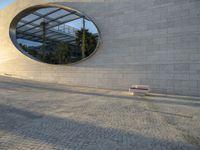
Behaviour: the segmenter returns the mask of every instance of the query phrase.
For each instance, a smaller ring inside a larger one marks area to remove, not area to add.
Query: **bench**
[[[148,85],[133,85],[129,88],[129,92],[134,95],[138,95],[136,94],[141,95],[145,95],[150,92],[150,89]]]

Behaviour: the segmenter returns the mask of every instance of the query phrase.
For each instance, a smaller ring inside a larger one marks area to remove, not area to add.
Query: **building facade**
[[[16,2],[4,9],[0,10],[0,74],[19,78],[70,85],[112,89],[127,90],[133,84],[142,84],[149,85],[153,92],[168,94],[172,94],[196,96],[200,96],[200,0],[105,0],[16,0]],[[23,10],[32,6],[48,4],[49,3],[54,3],[79,10],[91,18],[97,26],[100,32],[100,42],[95,54],[85,60],[75,64],[67,65],[52,65],[36,61],[22,54],[14,45],[9,35],[10,29],[10,24],[15,16]]]

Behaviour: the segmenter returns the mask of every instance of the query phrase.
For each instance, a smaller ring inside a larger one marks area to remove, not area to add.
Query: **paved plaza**
[[[161,95],[157,95],[153,94],[145,97],[139,96],[132,96],[125,92],[108,90],[87,88],[45,83],[15,79],[4,77],[0,77],[0,150],[200,150],[200,98],[190,97],[184,97]]]

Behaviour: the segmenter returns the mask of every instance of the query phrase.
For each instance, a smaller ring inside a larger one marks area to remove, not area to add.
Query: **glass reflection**
[[[24,52],[32,56],[36,59],[46,63],[53,64],[67,64],[76,62],[87,57],[93,53],[97,46],[98,41],[99,37],[98,31],[96,27],[92,21],[87,17],[77,11],[67,10],[68,9],[54,8],[51,7],[47,8],[41,8],[31,12],[22,18],[20,20],[17,24],[16,31],[16,38],[19,45],[20,45]]]

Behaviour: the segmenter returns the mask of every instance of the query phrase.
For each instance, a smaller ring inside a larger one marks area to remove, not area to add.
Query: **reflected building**
[[[20,51],[25,54],[30,55],[39,61],[51,64],[67,64],[74,63],[86,58],[94,52],[97,46],[99,35],[98,31],[96,27],[92,21],[86,16],[79,12],[75,10],[68,8],[63,9],[58,6],[50,6],[46,6],[36,7],[26,9],[20,13],[14,18],[13,22],[12,27],[15,31],[14,35],[12,35],[13,43],[20,45]]]

